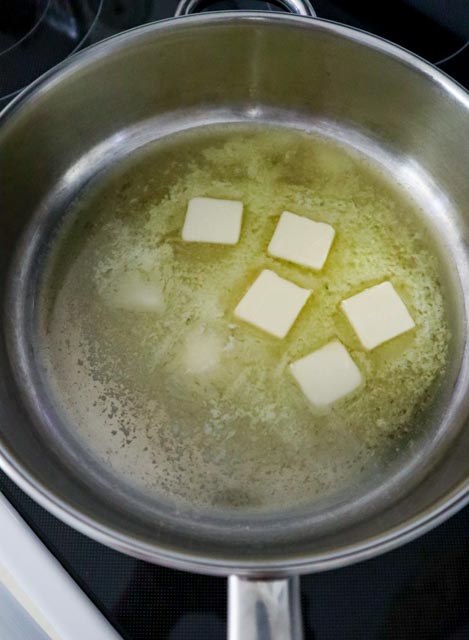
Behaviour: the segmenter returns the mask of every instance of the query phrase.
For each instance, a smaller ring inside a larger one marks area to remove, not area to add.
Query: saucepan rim
[[[404,523],[379,535],[348,546],[344,546],[334,552],[289,556],[279,559],[237,560],[233,558],[211,556],[146,542],[135,537],[126,535],[106,526],[58,497],[24,468],[21,463],[4,444],[0,441],[0,468],[28,495],[62,521],[99,542],[135,557],[177,568],[213,574],[226,575],[233,573],[257,576],[278,576],[330,569],[366,559],[392,549],[419,536],[447,519],[469,502],[469,477],[448,494],[426,510]],[[354,28],[326,20],[278,13],[230,11],[171,18],[135,28],[102,41],[70,57],[43,75],[26,88],[4,108],[0,115],[0,127],[8,125],[9,120],[36,96],[46,91],[69,73],[93,63],[103,56],[132,42],[172,29],[194,29],[203,25],[215,26],[230,23],[256,22],[260,25],[281,23],[303,28],[309,28],[332,33],[379,51],[425,75],[460,102],[469,113],[469,92],[443,72],[416,55],[384,39]]]

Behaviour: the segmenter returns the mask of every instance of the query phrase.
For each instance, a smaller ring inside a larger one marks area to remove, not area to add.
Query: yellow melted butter
[[[60,232],[46,279],[44,348],[52,383],[82,438],[107,464],[139,486],[198,505],[278,509],[322,498],[357,482],[413,430],[447,361],[449,334],[438,259],[414,204],[360,157],[320,137],[290,129],[238,126],[199,129],[156,143],[76,203],[73,221]],[[365,378],[364,386],[326,411],[314,412],[288,371],[288,364],[336,338],[344,343]],[[281,341],[233,318],[233,310],[261,269],[267,268],[313,292],[288,336]],[[415,321],[417,328],[369,352],[364,351],[339,307],[341,300],[383,280],[391,280]],[[318,273],[267,256],[267,248],[280,214],[284,209],[332,225],[337,233],[324,269]],[[200,196],[241,200],[245,204],[239,245],[228,246],[183,242],[180,235],[189,198]],[[165,303],[155,312],[132,311],[113,304],[121,279],[131,277],[156,287]],[[198,368],[206,349],[212,366]]]

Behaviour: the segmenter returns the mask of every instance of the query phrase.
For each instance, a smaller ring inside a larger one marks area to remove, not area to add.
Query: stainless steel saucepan
[[[291,0],[285,4],[299,15],[235,12],[182,17],[144,26],[109,39],[69,59],[31,85],[3,112],[0,122],[0,288],[4,316],[0,345],[0,466],[26,492],[59,518],[102,543],[139,558],[193,571],[230,575],[229,628],[231,639],[300,637],[301,631],[297,576],[362,560],[400,545],[443,521],[469,501],[469,429],[467,425],[469,370],[469,96],[462,88],[430,64],[388,42],[342,25],[312,18],[312,8]],[[452,362],[424,433],[406,448],[395,464],[377,473],[373,483],[351,489],[347,499],[274,515],[246,514],[215,516],[161,503],[156,496],[138,495],[109,477],[105,468],[83,452],[62,423],[56,407],[41,391],[34,360],[34,317],[37,269],[43,248],[40,235],[62,214],[67,205],[96,173],[153,139],[200,124],[241,121],[281,123],[322,132],[360,150],[402,184],[419,203],[438,237],[446,270],[444,283],[452,303]],[[195,8],[192,0],[180,6],[180,14]]]

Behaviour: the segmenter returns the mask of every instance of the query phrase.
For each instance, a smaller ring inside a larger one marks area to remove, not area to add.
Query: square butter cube
[[[319,408],[327,406],[352,392],[362,384],[362,377],[360,371],[345,348],[340,341],[335,340],[290,365],[290,371],[307,398],[312,404]]]
[[[236,244],[239,240],[241,228],[243,206],[243,202],[201,197],[196,197],[189,201],[182,233],[183,240],[190,242],[200,242],[224,244]]]
[[[390,282],[385,282],[367,289],[343,301],[341,307],[356,333],[364,349],[371,350],[385,342],[394,338],[415,327],[415,324],[405,305]]]
[[[329,253],[335,234],[334,228],[327,224],[313,221],[307,218],[285,211],[281,216],[268,248],[268,254],[317,271],[322,269]]]
[[[286,336],[309,297],[312,291],[300,287],[269,270],[263,270],[238,304],[234,312],[235,316],[277,337],[282,338]]]

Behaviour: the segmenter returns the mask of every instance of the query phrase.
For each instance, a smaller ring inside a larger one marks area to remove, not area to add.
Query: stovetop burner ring
[[[100,16],[104,0],[23,0],[12,3],[2,3],[0,10],[0,107],[43,73],[71,55],[83,46],[96,24]]]

